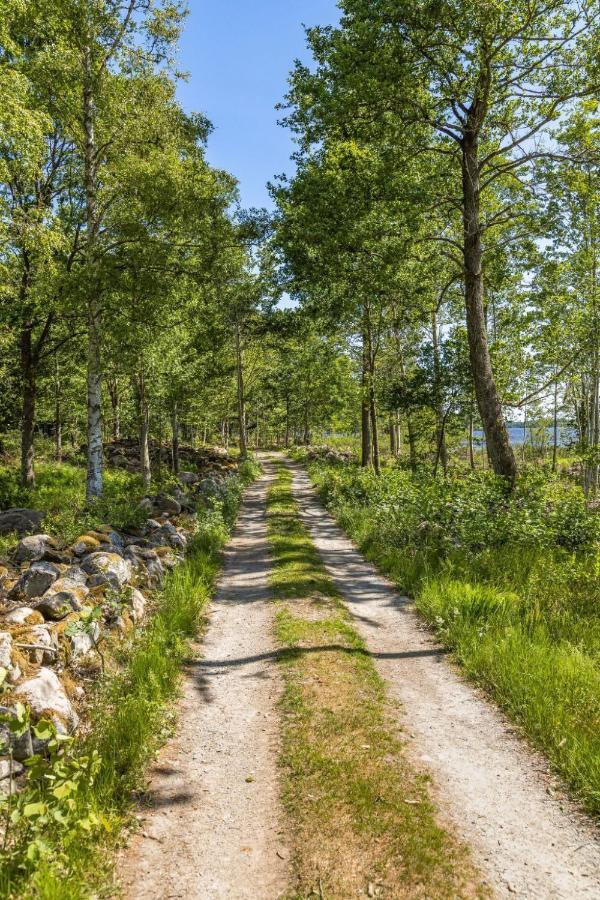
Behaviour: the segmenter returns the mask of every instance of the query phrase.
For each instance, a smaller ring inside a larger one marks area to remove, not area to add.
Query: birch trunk
[[[83,122],[85,139],[84,148],[84,169],[86,218],[87,309],[88,350],[87,355],[87,465],[86,496],[88,501],[101,496],[103,489],[103,450],[101,385],[102,381],[101,349],[102,329],[96,258],[96,241],[99,227],[97,197],[97,150],[95,137],[93,80],[91,47],[87,44],[83,51]]]

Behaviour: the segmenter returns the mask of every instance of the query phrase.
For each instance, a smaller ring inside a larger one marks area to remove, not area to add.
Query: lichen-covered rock
[[[105,581],[115,590],[120,591],[123,587],[131,578],[133,573],[131,563],[127,560],[115,553],[100,551],[89,555],[85,557],[81,564],[84,571],[93,576],[103,576]]]
[[[19,563],[41,560],[48,550],[56,550],[57,544],[51,536],[44,534],[36,534],[22,538],[17,545],[14,555],[15,562]]]
[[[154,509],[161,513],[177,516],[181,513],[181,505],[173,496],[161,492],[156,497],[154,501]]]
[[[124,540],[120,534],[113,529],[109,529],[104,535],[106,540],[116,553],[121,554],[125,548],[125,544]]]
[[[58,577],[59,571],[55,565],[50,562],[39,561],[32,564],[29,569],[23,572],[15,584],[11,589],[7,595],[9,600],[29,600],[41,596],[48,590]]]
[[[28,606],[23,606],[6,612],[2,618],[4,622],[15,625],[34,624],[43,624],[44,620],[42,614],[35,609]]]
[[[4,759],[0,759],[0,782],[10,777],[18,777],[25,771],[23,765],[14,759],[2,758]]]
[[[70,595],[70,601],[73,609],[79,609],[89,594],[90,592],[85,581],[83,582],[76,580],[68,575],[60,577],[52,586],[44,597],[59,593]]]
[[[139,508],[145,512],[152,513],[153,509],[153,504],[152,500],[148,497],[143,497],[139,504]]]
[[[36,510],[25,508],[11,508],[0,513],[0,534],[6,534],[12,532],[16,532],[21,535],[36,531],[39,528],[44,517],[44,513]]]
[[[28,728],[24,734],[17,737],[11,730],[6,722],[0,724],[0,744],[3,754],[10,749],[15,760],[22,761],[32,756],[33,752],[32,735]],[[0,715],[4,717],[15,717],[15,709],[5,706],[0,706]]]
[[[150,539],[151,546],[160,547],[167,544],[176,549],[185,550],[187,543],[187,539],[183,533],[179,531],[171,522],[166,522],[159,528],[152,532]]]
[[[52,664],[56,662],[57,656],[57,643],[55,635],[51,633],[47,625],[38,624],[31,626],[27,633],[20,638],[21,643],[29,646],[21,649],[28,655],[31,662],[39,665],[44,664]]]
[[[12,635],[8,632],[1,631],[0,634],[0,666],[6,670],[7,676],[7,680],[11,683],[16,683],[21,676],[21,670],[18,664],[14,663],[12,658],[13,642]]]
[[[145,612],[147,601],[144,595],[138,590],[138,589],[134,588],[131,591],[131,596],[130,600],[131,606],[131,616],[135,624],[138,624],[142,622],[145,616]]]
[[[64,577],[68,579],[81,585],[85,585],[88,577],[86,573],[83,569],[78,566],[70,566],[65,569],[64,573]]]
[[[84,630],[78,630],[74,631],[67,636],[70,651],[69,658],[71,663],[80,663],[90,652],[94,651],[96,644],[100,638],[101,630],[98,622],[93,622]]]
[[[182,484],[187,485],[192,485],[197,483],[201,480],[199,474],[189,471],[181,471],[179,475],[179,480]]]
[[[44,666],[33,678],[28,679],[17,686],[14,692],[27,702],[35,717],[39,718],[45,715],[50,715],[56,723],[55,715],[70,731],[75,729],[78,723],[78,717],[67,696],[63,686],[54,671]]]
[[[124,553],[125,558],[129,560],[138,571],[141,570],[143,579],[147,582],[148,586],[152,588],[158,587],[162,582],[164,575],[164,568],[155,550],[149,547],[141,547],[137,545],[129,545]]]
[[[83,534],[71,546],[72,552],[77,556],[83,556],[100,549],[100,541],[95,537],[89,534]]]
[[[73,601],[73,595],[68,591],[53,591],[43,596],[36,606],[36,610],[41,613],[45,620],[58,621],[63,619],[77,608]]]

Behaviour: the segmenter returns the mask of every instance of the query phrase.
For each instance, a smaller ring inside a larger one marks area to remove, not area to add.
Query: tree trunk
[[[515,457],[511,446],[493,373],[486,331],[483,292],[482,252],[480,210],[480,184],[477,134],[467,130],[462,141],[462,177],[464,242],[463,246],[466,319],[471,367],[478,407],[484,430],[490,459],[495,473],[512,480],[516,477],[517,469]]]
[[[173,401],[171,420],[172,432],[172,470],[175,475],[179,475],[180,468],[179,449],[179,430],[178,407],[177,401]]]
[[[434,376],[434,402],[436,421],[436,458],[434,470],[437,474],[438,463],[441,463],[445,477],[448,472],[448,457],[445,433],[445,416],[443,406],[441,379],[441,365],[437,316],[434,309],[431,316],[431,324]]]
[[[61,395],[61,389],[60,374],[58,356],[55,361],[55,458],[57,462],[62,462],[62,418]]]
[[[407,412],[407,431],[409,446],[409,460],[411,471],[416,473],[417,469],[416,435],[415,437],[414,427],[411,414]]]
[[[286,408],[285,431],[285,437],[284,439],[286,449],[289,447],[290,429],[290,404],[289,393],[286,397]]]
[[[374,388],[371,378],[369,404],[369,409],[372,435],[373,457],[373,465],[375,473],[380,475],[380,456],[379,447],[378,424],[377,412]]]
[[[163,407],[159,400],[157,414],[158,412],[158,453],[157,476],[160,484],[162,478],[163,446],[164,429],[163,416]]]
[[[149,447],[149,407],[145,387],[145,377],[143,372],[139,372],[136,382],[136,388],[138,412],[139,434],[139,445],[141,472],[144,486],[149,487],[151,480],[151,471]]]
[[[469,413],[469,426],[468,439],[469,461],[471,470],[475,470],[474,438],[474,423],[473,406],[471,406]]]
[[[397,453],[396,444],[396,430],[394,420],[391,412],[388,418],[389,444],[390,442],[390,453],[392,457],[396,457]]]
[[[372,456],[373,466],[376,474],[380,475],[380,461],[378,427],[377,412],[375,392],[375,354],[373,344],[371,325],[368,309],[365,312],[365,331],[367,339],[368,386],[369,410],[371,428],[372,446]]]
[[[120,404],[119,387],[117,378],[114,376],[108,380],[108,389],[110,398],[112,413],[112,437],[114,441],[118,441],[120,438]]]
[[[305,400],[304,404],[303,425],[303,443],[305,446],[309,446],[311,442],[310,419],[310,410],[309,401]]]
[[[369,388],[369,369],[368,336],[365,329],[363,329],[362,352],[361,404],[361,466],[365,468],[370,466],[372,462],[372,447],[370,417]]]
[[[100,496],[103,489],[103,451],[101,389],[102,378],[101,355],[101,310],[97,284],[96,249],[96,240],[99,226],[97,202],[97,152],[94,123],[94,99],[91,46],[87,45],[83,53],[83,123],[85,139],[84,148],[84,171],[86,214],[87,317],[88,333],[87,376],[87,465],[86,496],[88,501]]]
[[[21,458],[21,482],[24,487],[31,488],[35,487],[34,456],[34,438],[37,385],[36,380],[36,370],[32,342],[32,333],[33,327],[31,323],[26,323],[21,332],[20,344],[21,356],[22,391]]]
[[[239,436],[239,447],[240,459],[245,460],[247,457],[246,421],[245,423],[245,394],[244,383],[243,360],[241,341],[240,324],[236,323],[235,333],[236,355],[237,405]]]

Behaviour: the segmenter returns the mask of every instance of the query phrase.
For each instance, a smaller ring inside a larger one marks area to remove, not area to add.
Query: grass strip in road
[[[437,822],[425,777],[414,772],[404,756],[402,741],[388,713],[384,685],[335,588],[326,573],[308,532],[301,522],[291,488],[292,474],[282,465],[267,501],[269,537],[275,561],[271,584],[280,603],[276,619],[277,638],[284,648],[281,658],[284,679],[282,764],[284,783],[284,801],[293,825],[294,898],[344,898],[360,896],[449,898],[483,896],[483,891],[467,854]]]

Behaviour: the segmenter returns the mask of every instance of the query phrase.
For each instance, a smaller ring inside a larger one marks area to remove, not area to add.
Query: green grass
[[[276,635],[283,648],[281,662],[285,688],[282,701],[284,801],[293,827],[295,897],[345,898],[350,896],[437,897],[478,896],[478,881],[464,852],[436,822],[435,811],[428,796],[426,780],[411,769],[404,756],[402,742],[388,713],[384,685],[336,590],[325,571],[316,548],[298,516],[298,509],[291,493],[291,473],[280,467],[277,480],[268,495],[268,531],[275,561],[271,584],[280,603],[276,619]]]
[[[379,484],[371,487],[366,477],[355,471],[316,465],[310,471],[330,509],[363,552],[405,592],[413,596],[417,607],[474,681],[483,686],[551,762],[590,813],[600,815],[600,557],[594,523],[586,512],[575,488],[539,479],[531,490],[524,484],[515,495],[496,508],[494,495],[477,496],[478,484],[430,488],[417,478],[401,484],[396,473],[384,474]]]
[[[70,542],[86,531],[95,529],[99,524],[110,524],[117,528],[124,528],[140,523],[146,516],[136,507],[146,491],[140,477],[117,469],[106,469],[104,475],[104,495],[91,506],[86,504],[85,495],[86,472],[84,467],[66,463],[40,463],[36,467],[36,488],[29,490],[19,487],[18,474],[14,466],[0,466],[0,508],[23,506],[43,511],[46,514],[41,527],[44,532],[57,537],[66,542]],[[0,536],[0,554],[8,552],[17,542],[17,535]]]
[[[199,631],[202,614],[210,595],[220,563],[220,554],[240,503],[243,486],[256,476],[256,467],[249,462],[240,467],[240,476],[230,481],[225,516],[222,507],[202,516],[185,562],[168,576],[151,621],[130,644],[120,649],[120,671],[102,682],[89,711],[88,735],[76,740],[54,766],[46,765],[36,778],[32,776],[18,803],[52,803],[53,779],[67,766],[94,757],[97,761],[94,779],[84,779],[81,788],[73,793],[73,808],[67,812],[67,822],[24,818],[12,830],[0,876],[0,896],[35,900],[78,900],[109,895],[112,853],[131,811],[136,791],[143,786],[145,769],[169,731],[174,703],[178,693],[181,667],[190,650],[190,641]],[[40,854],[35,848],[41,835],[46,849]]]

